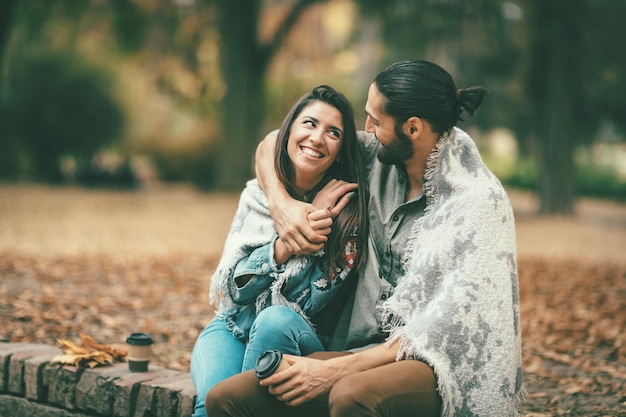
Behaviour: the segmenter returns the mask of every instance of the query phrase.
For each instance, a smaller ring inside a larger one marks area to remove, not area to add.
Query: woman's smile
[[[304,146],[300,146],[300,149],[302,153],[308,156],[315,158],[323,158],[324,156],[325,155],[309,147]]]
[[[292,125],[287,146],[287,150],[294,170],[296,187],[302,192],[306,192],[314,188],[322,179],[325,173],[337,159],[341,148],[343,136],[343,122],[341,113],[335,107],[320,101],[314,101],[304,108]]]

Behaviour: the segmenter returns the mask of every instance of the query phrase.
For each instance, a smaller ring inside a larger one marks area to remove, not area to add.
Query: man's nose
[[[369,133],[373,133],[374,132],[374,128],[373,123],[369,115],[366,117],[365,126],[365,131]]]

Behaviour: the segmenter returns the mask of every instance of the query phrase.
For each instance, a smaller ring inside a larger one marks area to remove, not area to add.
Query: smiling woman
[[[205,416],[204,402],[206,394],[216,383],[246,370],[253,369],[257,358],[265,350],[278,349],[284,353],[307,354],[324,350],[336,323],[336,311],[353,289],[362,256],[357,250],[365,247],[368,228],[366,208],[367,194],[362,168],[358,160],[357,137],[352,107],[344,95],[329,86],[321,85],[304,95],[292,108],[283,121],[276,142],[274,166],[281,181],[292,197],[310,206],[305,222],[328,240],[314,253],[304,254],[286,243],[276,232],[268,207],[267,198],[256,179],[249,181],[242,194],[220,262],[211,280],[211,300],[217,307],[216,316],[200,334],[192,353],[191,374],[197,393],[195,416]]]
[[[327,170],[336,160],[341,147],[343,127],[342,116],[339,110],[328,104],[317,101],[308,105],[298,117],[292,127],[287,146],[289,158],[294,168],[296,189],[302,195],[314,188],[317,184],[321,182]]]

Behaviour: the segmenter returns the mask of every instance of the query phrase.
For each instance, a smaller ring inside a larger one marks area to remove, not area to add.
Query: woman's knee
[[[299,315],[289,308],[281,305],[274,305],[264,309],[259,313],[254,321],[251,332],[258,333],[259,331],[272,333],[272,334],[289,332],[294,321],[301,320]]]
[[[281,305],[272,305],[262,310],[257,316],[254,323],[262,323],[266,325],[282,326],[287,323],[291,322],[294,318],[299,316],[296,312],[289,308],[285,306]]]

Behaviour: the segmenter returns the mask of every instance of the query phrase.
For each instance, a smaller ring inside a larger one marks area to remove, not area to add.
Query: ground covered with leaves
[[[208,301],[208,282],[219,258],[219,249],[237,201],[237,195],[218,198],[180,192],[171,200],[161,195],[145,196],[39,189],[0,188],[0,339],[5,341],[46,343],[59,346],[57,339],[78,341],[80,332],[92,336],[100,343],[119,344],[132,332],[146,332],[155,340],[153,364],[187,371],[194,340],[214,313]],[[570,416],[626,416],[626,260],[620,256],[626,226],[626,208],[621,206],[610,215],[579,219],[581,235],[573,235],[573,222],[531,220],[522,203],[518,211],[519,261],[524,372],[524,380],[528,394],[523,410],[525,417]],[[554,246],[567,251],[556,256],[550,253],[553,248],[540,243],[558,238],[562,243]],[[582,236],[586,238],[577,245],[594,244],[581,251],[572,241]],[[67,220],[71,219],[99,219],[94,223]],[[543,239],[533,240],[538,233],[546,233]],[[133,214],[126,215],[124,207],[132,208]],[[204,224],[205,217],[211,218],[214,224]],[[144,210],[139,217],[135,212],[138,206]],[[184,235],[170,236],[185,228]],[[598,242],[605,242],[607,248],[598,248]],[[115,209],[106,209],[113,200]],[[208,246],[206,239],[218,241]],[[133,247],[152,248],[133,251]],[[157,235],[143,232],[154,229]]]

